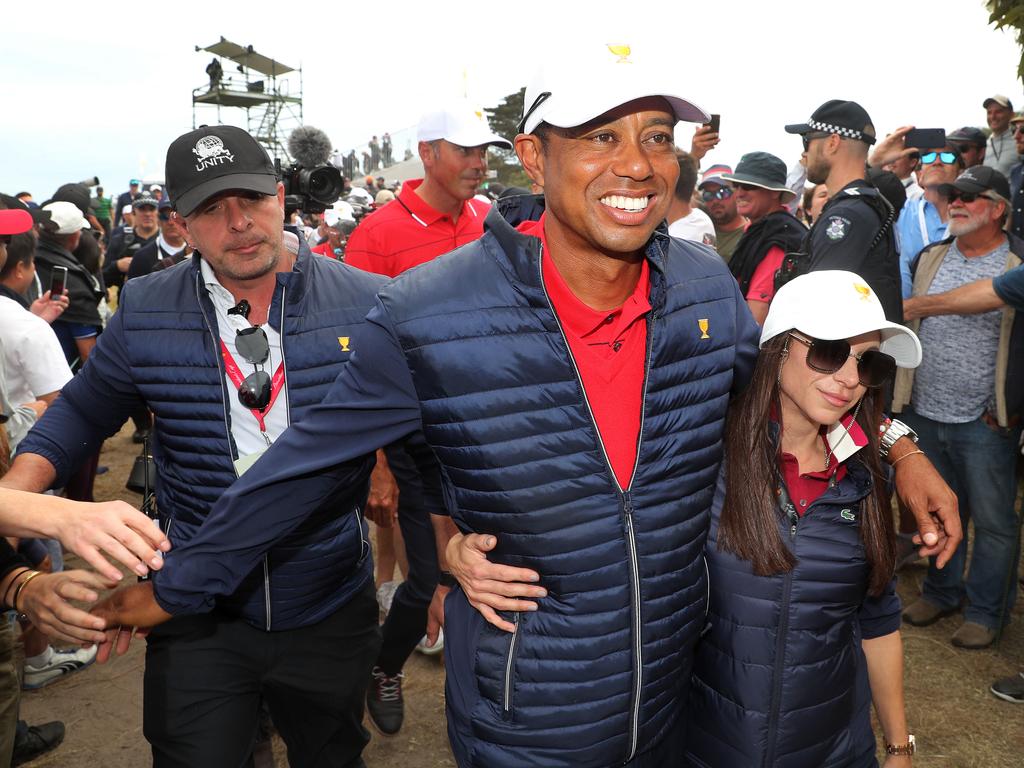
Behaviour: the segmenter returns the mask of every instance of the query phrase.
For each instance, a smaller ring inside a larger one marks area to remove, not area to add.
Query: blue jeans
[[[900,417],[918,433],[922,449],[958,498],[964,538],[948,564],[941,570],[935,567],[935,558],[931,558],[922,593],[928,601],[945,609],[957,607],[966,593],[968,604],[964,612],[966,620],[995,629],[1007,623],[1016,595],[1019,548],[1019,529],[1014,507],[1016,495],[1016,458],[1021,428],[1005,430],[993,428],[980,419],[963,424],[949,424],[935,421],[905,410]],[[975,542],[966,581],[963,576],[967,557],[968,520],[974,522]]]

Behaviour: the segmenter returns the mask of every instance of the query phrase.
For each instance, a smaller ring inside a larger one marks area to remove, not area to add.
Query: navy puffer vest
[[[692,686],[687,748],[689,765],[705,768],[809,768],[862,768],[875,765],[875,741],[870,722],[870,695],[861,640],[899,629],[900,604],[891,587],[880,597],[867,596],[869,570],[861,537],[861,503],[871,489],[871,477],[856,458],[848,460],[846,477],[809,506],[805,515],[798,518],[792,509],[778,515],[781,535],[798,560],[791,573],[769,577],[754,576],[749,563],[718,549],[716,542],[724,488],[724,472],[714,506],[707,554],[711,584],[708,624],[697,650]]]
[[[457,759],[462,766],[613,766],[653,747],[678,722],[684,706],[694,643],[704,622],[706,582],[702,552],[721,454],[723,422],[734,380],[745,381],[754,357],[756,330],[729,270],[712,250],[656,233],[647,249],[652,279],[643,419],[636,467],[630,487],[620,489],[607,461],[567,344],[541,282],[540,239],[519,234],[492,210],[483,238],[404,275],[379,294],[406,356],[421,405],[424,431],[444,468],[450,509],[462,530],[499,534],[494,561],[537,569],[549,593],[535,613],[507,616],[519,629],[511,635],[485,623],[457,589],[446,602],[449,729]]]

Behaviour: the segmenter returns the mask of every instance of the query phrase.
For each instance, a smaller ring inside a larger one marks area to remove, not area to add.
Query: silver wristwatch
[[[919,441],[918,434],[907,425],[901,421],[893,419],[890,423],[880,439],[880,453],[883,458],[888,457],[890,451],[894,444],[902,437],[909,437],[915,444]]]

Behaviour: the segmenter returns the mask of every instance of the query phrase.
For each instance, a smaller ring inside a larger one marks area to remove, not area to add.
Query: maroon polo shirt
[[[351,234],[346,245],[345,263],[370,272],[392,277],[479,238],[483,232],[483,222],[490,208],[488,204],[475,199],[464,201],[457,222],[453,222],[450,216],[438,212],[421,199],[414,191],[424,182],[420,179],[404,182],[400,195],[394,200],[366,217]]]

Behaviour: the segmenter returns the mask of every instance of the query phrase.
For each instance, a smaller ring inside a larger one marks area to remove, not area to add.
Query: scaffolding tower
[[[199,118],[211,107],[216,108],[216,122],[221,123],[221,108],[244,108],[246,115],[246,128],[267,150],[273,158],[281,158],[284,163],[292,163],[287,147],[287,138],[293,130],[303,124],[302,103],[302,70],[294,68],[256,52],[251,45],[242,46],[227,40],[222,36],[217,43],[205,47],[195,46],[196,52],[204,51],[215,55],[206,68],[210,83],[193,90],[193,129],[209,120]],[[297,88],[293,90],[295,74],[298,81]],[[231,72],[225,69],[225,64],[232,68]]]

